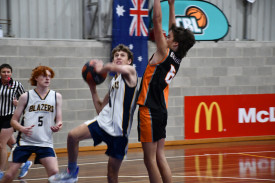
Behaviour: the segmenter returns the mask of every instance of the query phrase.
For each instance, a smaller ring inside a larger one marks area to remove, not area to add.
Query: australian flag
[[[149,21],[148,12],[148,0],[113,0],[113,8],[112,43],[112,49],[119,44],[124,44],[130,48],[134,55],[134,65],[136,69],[140,78],[143,74],[147,65],[148,59],[148,47],[147,43],[148,39],[148,25]]]

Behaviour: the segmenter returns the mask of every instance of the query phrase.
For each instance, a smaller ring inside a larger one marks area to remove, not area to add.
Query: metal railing
[[[11,6],[10,2],[11,4],[10,0],[6,0],[7,15],[7,19],[0,19],[0,25],[7,25],[7,33],[3,36],[8,37],[14,37],[13,33],[12,32],[12,27],[11,12]],[[4,30],[2,26],[1,27],[2,31]]]
[[[98,1],[87,0],[89,1],[85,0],[83,2],[83,38],[86,39],[107,39],[111,37],[112,27],[112,5],[113,1],[112,0],[106,1],[96,0]]]

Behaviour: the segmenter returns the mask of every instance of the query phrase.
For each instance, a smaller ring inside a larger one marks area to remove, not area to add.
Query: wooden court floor
[[[275,140],[267,140],[263,141],[228,142],[222,143],[200,144],[193,145],[169,146],[166,149],[166,156],[172,171],[173,183],[275,183]],[[104,153],[104,151],[95,151],[91,152],[81,152],[79,155],[78,162],[80,169],[78,182],[83,183],[102,183],[107,182],[106,176],[107,162],[108,157]],[[139,147],[138,149],[129,149],[127,160],[124,160],[120,171],[119,182],[122,183],[149,183],[147,172],[143,162],[143,156],[142,151]],[[20,181],[15,179],[14,182],[42,183],[47,181],[46,174],[44,168],[39,165],[33,165],[25,179]],[[60,170],[63,171],[67,166],[67,154],[58,154]]]

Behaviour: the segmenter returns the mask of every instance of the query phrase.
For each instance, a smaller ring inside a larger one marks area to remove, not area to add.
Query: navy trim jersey
[[[109,102],[102,110],[96,118],[100,127],[109,134],[113,136],[129,136],[132,124],[134,112],[136,107],[136,96],[138,92],[138,86],[133,87],[129,87],[125,81],[121,74],[112,79],[110,85],[109,98]]]
[[[142,78],[140,91],[137,103],[138,104],[142,106],[147,106],[147,107],[156,109],[161,110],[165,113],[167,111],[168,103],[169,85],[170,83],[177,73],[180,66],[181,60],[181,59],[176,57],[175,53],[170,49],[167,49],[167,53],[165,57],[160,61],[157,64],[151,65],[149,61],[146,69]]]
[[[56,92],[52,90],[49,90],[47,95],[43,99],[35,90],[31,90],[27,92],[28,97],[26,106],[24,110],[23,117],[21,123],[22,126],[28,127],[34,125],[32,129],[32,136],[26,136],[23,132],[19,132],[17,139],[18,145],[23,146],[32,146],[49,147],[53,148],[53,136],[52,138],[53,133],[50,127],[55,125],[56,109]]]

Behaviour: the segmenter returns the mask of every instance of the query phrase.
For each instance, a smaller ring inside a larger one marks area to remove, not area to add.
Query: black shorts
[[[10,123],[12,116],[13,115],[9,115],[5,116],[0,116],[0,132],[2,128],[4,129],[11,128],[11,124]]]
[[[141,142],[155,142],[163,138],[166,138],[167,115],[167,112],[162,112],[158,110],[150,108],[143,106],[139,106],[138,117],[138,140]]]

